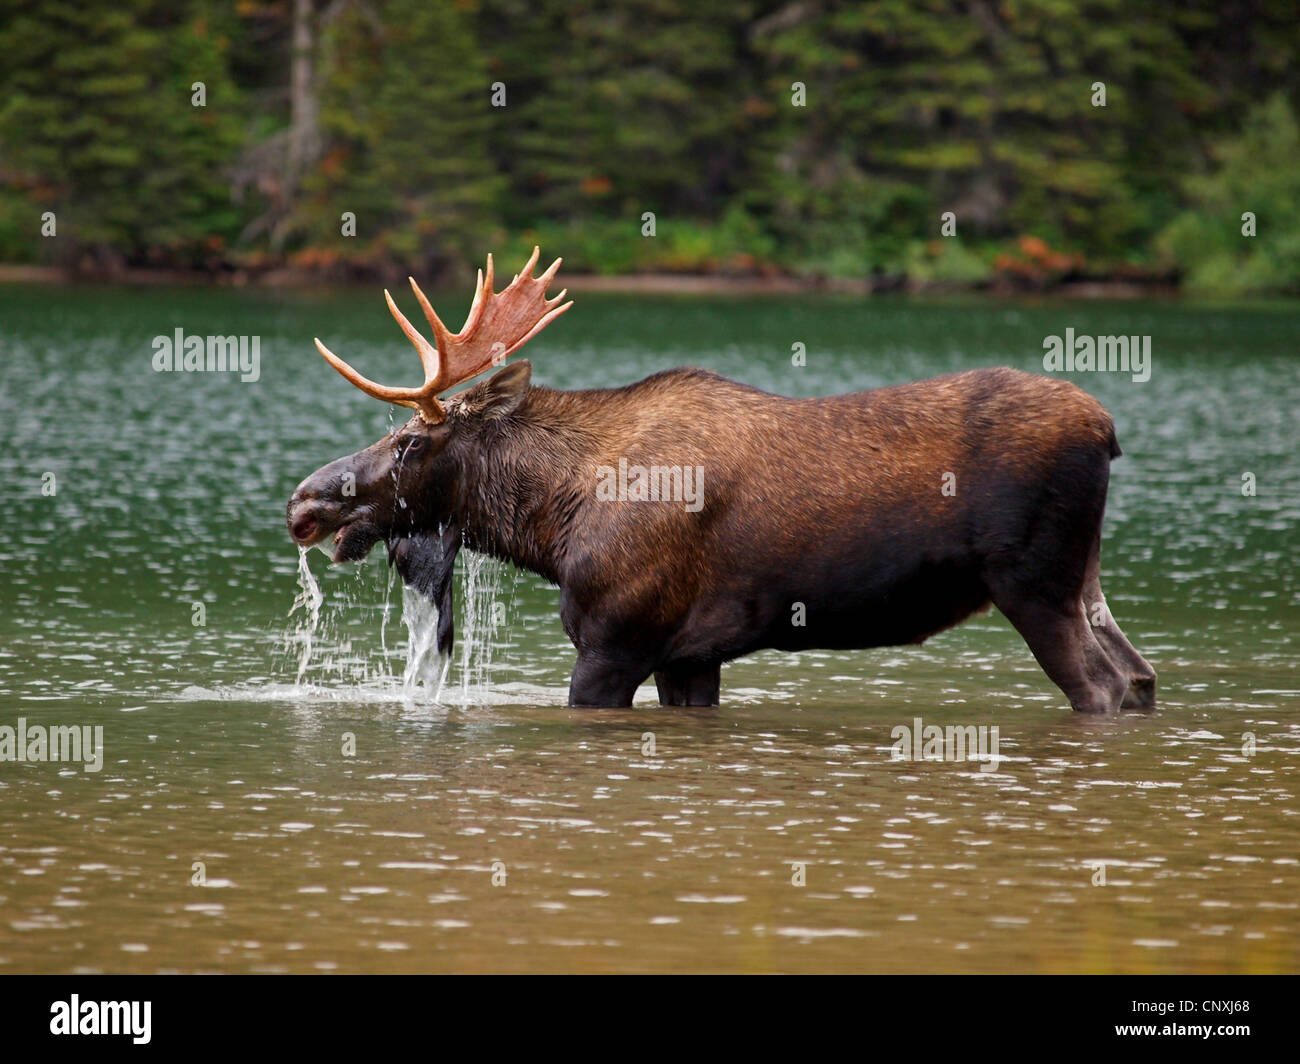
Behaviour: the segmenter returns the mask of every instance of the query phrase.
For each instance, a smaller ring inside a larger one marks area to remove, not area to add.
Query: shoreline
[[[1166,280],[1138,281],[1130,279],[1084,279],[1028,284],[1002,278],[984,284],[921,283],[895,277],[869,278],[805,278],[789,276],[738,276],[717,274],[634,273],[621,275],[575,274],[564,276],[564,286],[575,292],[624,294],[715,295],[773,295],[834,294],[864,296],[879,294],[928,295],[982,294],[996,296],[1051,295],[1082,299],[1134,299],[1148,297],[1175,297],[1184,294],[1179,286]],[[378,278],[340,279],[309,270],[287,267],[258,272],[242,271],[219,273],[164,269],[130,268],[111,274],[85,274],[55,266],[0,264],[0,283],[26,283],[50,285],[102,285],[223,287],[264,289],[361,288],[384,283]]]

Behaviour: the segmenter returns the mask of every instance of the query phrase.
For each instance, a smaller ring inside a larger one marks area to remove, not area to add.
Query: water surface
[[[409,384],[420,370],[374,291],[308,294],[0,286],[0,436],[7,484],[0,539],[0,723],[103,726],[104,766],[0,762],[0,971],[1294,971],[1300,968],[1300,704],[1297,527],[1300,522],[1300,324],[1293,306],[934,302],[795,297],[752,299],[589,296],[530,346],[537,381],[559,387],[619,385],[672,365],[696,364],[786,395],[829,394],[999,363],[1038,371],[1047,334],[1151,334],[1155,370],[1146,384],[1110,374],[1076,378],[1111,409],[1125,454],[1113,467],[1102,580],[1119,623],[1160,672],[1160,710],[1098,721],[1073,715],[1001,616],[981,617],[918,648],[753,656],[725,667],[721,710],[659,710],[649,687],[631,711],[572,711],[563,706],[573,653],[557,619],[558,593],[535,576],[466,554],[459,564],[460,639],[438,702],[403,686],[402,592],[377,553],[362,566],[332,570],[315,551],[307,559],[322,594],[317,622],[296,610],[299,556],[283,532],[283,506],[295,483],[321,463],[374,442],[396,415],[345,384],[311,348],[316,334],[373,378]],[[180,326],[186,333],[260,336],[260,379],[153,372],[151,340]],[[999,727],[1001,756],[992,772],[970,763],[891,761],[892,730],[919,717],[927,724]],[[791,365],[792,344],[806,345],[807,366]]]

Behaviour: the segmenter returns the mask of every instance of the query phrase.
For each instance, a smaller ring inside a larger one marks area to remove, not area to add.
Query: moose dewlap
[[[1106,606],[1099,579],[1101,529],[1111,461],[1120,454],[1111,419],[1096,401],[1071,383],[1003,368],[970,371],[927,381],[825,398],[789,400],[698,369],[672,369],[619,389],[560,391],[532,384],[530,363],[517,361],[447,400],[442,394],[505,360],[572,305],[544,295],[561,262],[534,278],[537,249],[523,271],[497,294],[490,255],[463,330],[451,334],[412,279],[411,285],[435,338],[430,344],[385,294],[390,310],[419,353],[426,381],[417,388],[383,386],[367,379],[316,341],[328,362],[366,394],[415,409],[412,420],[370,447],[322,467],[299,485],[287,507],[289,534],[302,546],[332,538],[334,561],[359,560],[381,539],[406,583],[439,605],[439,649],[452,647],[451,573],[461,545],[508,560],[559,585],[561,622],[578,651],[568,698],[573,706],[628,706],[638,686],[653,675],[664,705],[717,705],[722,663],[759,649],[855,648],[917,643],[993,604],[1016,626],[1041,666],[1079,711],[1153,706],[1156,674],[1124,636]]]

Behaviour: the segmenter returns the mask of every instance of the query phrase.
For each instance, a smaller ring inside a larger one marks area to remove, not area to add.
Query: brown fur
[[[977,370],[906,385],[826,398],[794,399],[771,395],[698,369],[670,370],[621,389],[567,392],[529,386],[527,363],[518,363],[447,402],[447,423],[431,428],[414,421],[394,438],[423,433],[434,439],[423,466],[414,465],[407,530],[373,522],[375,537],[391,539],[447,523],[461,530],[465,544],[535,571],[562,587],[561,618],[580,655],[570,696],[577,703],[624,704],[652,671],[665,702],[716,700],[719,664],[761,647],[866,646],[918,642],[994,602],[1011,616],[1025,603],[1034,623],[1054,630],[1050,647],[1026,634],[1042,664],[1080,709],[1113,709],[1135,681],[1155,678],[1138,654],[1117,654],[1114,632],[1107,631],[1109,653],[1074,622],[1099,541],[1110,459],[1119,454],[1111,419],[1097,401],[1070,383],[1007,369]],[[703,509],[693,514],[680,502],[604,502],[597,499],[598,467],[617,467],[621,458],[631,465],[703,468]],[[291,526],[309,499],[326,499],[328,491],[307,491],[290,504]],[[380,462],[383,442],[340,463]],[[945,473],[956,477],[956,495],[942,494]],[[798,603],[808,612],[805,626],[790,623]],[[382,489],[382,469],[370,478]]]

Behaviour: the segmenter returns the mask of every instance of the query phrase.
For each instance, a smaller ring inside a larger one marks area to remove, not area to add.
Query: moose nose
[[[320,526],[317,516],[308,508],[297,514],[289,517],[289,529],[291,537],[300,544],[305,545],[309,544],[316,536]]]
[[[321,536],[322,515],[314,492],[304,492],[301,487],[292,496],[287,507],[286,518],[289,534],[296,543],[305,546],[309,545]]]

